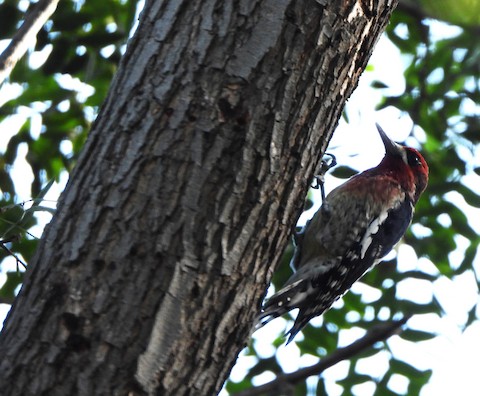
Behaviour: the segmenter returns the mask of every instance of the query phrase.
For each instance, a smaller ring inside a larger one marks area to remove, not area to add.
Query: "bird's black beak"
[[[383,143],[387,154],[394,155],[401,155],[401,150],[402,146],[391,140],[384,131],[378,123],[375,123]]]

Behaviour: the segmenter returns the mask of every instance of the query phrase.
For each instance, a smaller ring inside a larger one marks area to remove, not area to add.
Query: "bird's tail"
[[[315,315],[305,315],[304,310],[300,309],[300,310],[294,323],[294,324],[284,336],[288,338],[286,344],[287,346],[295,337],[308,323],[314,316]]]
[[[265,303],[258,317],[256,329],[261,328],[272,320],[285,314],[291,310],[297,308],[299,308],[305,297],[308,291],[308,281],[304,279],[300,279],[287,285],[265,302]],[[296,332],[297,332],[302,328],[300,327]],[[289,333],[294,329],[292,328]]]
[[[318,290],[309,278],[302,277],[302,278],[295,280],[291,283],[287,283],[287,285],[265,302],[261,312],[258,317],[256,330],[262,327],[274,319],[296,308],[300,308],[293,326],[284,336],[288,336],[287,344],[291,342],[294,338],[312,318],[321,314],[330,307],[334,299],[319,302],[313,305],[308,303],[314,296],[318,294]]]

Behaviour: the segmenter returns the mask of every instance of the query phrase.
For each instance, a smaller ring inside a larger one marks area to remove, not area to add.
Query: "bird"
[[[333,303],[346,293],[356,281],[377,264],[388,254],[404,235],[412,220],[415,206],[427,186],[429,169],[424,157],[414,148],[401,145],[391,140],[380,126],[376,124],[381,139],[385,148],[385,155],[379,164],[352,177],[329,193],[318,210],[304,228],[294,239],[296,245],[291,265],[294,272],[281,289],[265,302],[257,319],[258,328],[298,307],[298,314],[292,328],[286,333],[288,345],[312,318],[320,315],[329,309]]]

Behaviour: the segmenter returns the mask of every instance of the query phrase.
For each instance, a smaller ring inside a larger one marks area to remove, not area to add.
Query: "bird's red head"
[[[377,124],[377,128],[385,147],[386,152],[385,156],[377,168],[379,170],[384,173],[388,173],[396,179],[409,194],[414,204],[416,203],[428,184],[428,176],[429,168],[424,158],[416,149],[398,144],[391,140],[386,134],[381,127]]]

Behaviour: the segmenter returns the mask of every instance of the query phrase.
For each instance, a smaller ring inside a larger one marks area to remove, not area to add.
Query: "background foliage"
[[[135,20],[137,1],[108,0],[100,2],[68,1],[60,1],[52,18],[39,33],[34,49],[16,65],[8,82],[0,89],[0,126],[2,133],[0,160],[0,207],[2,211],[0,218],[0,239],[11,239],[13,232],[15,241],[7,246],[27,263],[35,250],[37,239],[26,232],[37,222],[30,215],[28,224],[24,222],[25,211],[30,205],[15,205],[31,197],[38,197],[43,185],[50,180],[57,180],[72,168],[100,105],[105,97]],[[0,39],[5,46],[19,26],[30,3],[26,1],[3,0],[0,4]],[[27,183],[27,174],[18,181],[13,178],[13,169],[20,152],[26,152],[25,159],[33,174],[30,197],[18,197],[17,190],[20,183]],[[21,274],[7,273],[7,283],[0,288],[0,302],[12,302],[13,292],[22,278]],[[0,260],[5,259],[9,254],[0,248]]]
[[[379,107],[394,106],[410,118],[414,126],[407,144],[418,145],[417,138],[422,140],[422,151],[430,166],[431,175],[428,191],[418,204],[414,223],[403,242],[414,248],[417,256],[425,259],[404,270],[398,267],[395,257],[368,273],[362,280],[371,293],[363,293],[364,288],[355,289],[344,297],[341,303],[306,328],[296,342],[298,356],[314,360],[334,351],[342,341],[342,334],[351,330],[360,334],[374,325],[404,314],[442,317],[446,311],[434,292],[426,302],[406,297],[397,289],[407,281],[417,280],[419,287],[427,288],[443,277],[453,279],[462,274],[470,275],[478,285],[480,277],[474,262],[480,241],[468,208],[480,208],[479,181],[480,169],[475,159],[480,138],[478,110],[479,92],[480,45],[476,37],[478,30],[469,13],[455,13],[456,33],[440,40],[432,34],[432,20],[428,18],[428,10],[404,3],[394,14],[386,35],[401,51],[408,63],[405,73],[405,91],[397,96],[390,96],[383,81],[373,82],[373,87],[386,93]],[[18,185],[25,180],[15,180],[12,170],[21,152],[26,152],[25,159],[32,171],[31,197],[38,197],[48,180],[57,180],[72,168],[91,124],[105,96],[128,37],[136,20],[137,2],[114,0],[91,2],[62,0],[53,18],[41,31],[34,49],[15,68],[8,82],[0,90],[0,126],[2,133],[0,160],[0,235],[2,239],[17,237],[6,245],[27,263],[35,248],[37,240],[26,233],[36,222],[27,206],[19,205]],[[403,394],[418,395],[431,376],[431,371],[418,368],[412,362],[403,360],[394,353],[388,342],[376,346],[351,360],[346,377],[336,382],[345,395],[358,394],[360,384],[368,384],[372,394],[399,394],[392,378],[403,378]],[[224,391],[232,393],[251,386],[260,373],[283,373],[284,367],[280,354],[284,340],[280,334],[269,334],[274,346],[267,355],[259,349],[259,341],[253,340],[243,353],[248,359],[243,379],[229,380]],[[0,2],[0,41],[10,38],[18,27],[29,2],[5,0]],[[20,273],[3,269],[0,275],[0,302],[11,302],[22,278]],[[399,336],[406,342],[419,343],[436,336],[435,328],[411,326]],[[292,389],[292,394],[325,394],[327,385],[321,377],[311,379]],[[289,277],[289,248],[272,283],[276,289]],[[367,357],[383,356],[381,374],[366,374]],[[474,303],[465,314],[462,325],[465,329],[478,319],[479,308]],[[340,178],[352,172],[347,167],[339,167],[333,173]],[[9,254],[0,248],[0,261]],[[436,17],[448,20],[448,14]]]

